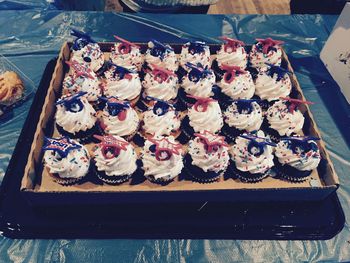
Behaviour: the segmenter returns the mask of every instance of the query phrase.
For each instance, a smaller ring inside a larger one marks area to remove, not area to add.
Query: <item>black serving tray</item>
[[[88,205],[31,207],[20,192],[20,186],[28,153],[32,142],[36,126],[56,62],[56,59],[49,62],[47,66],[12,157],[0,189],[0,229],[4,236],[12,238],[194,238],[227,239],[256,239],[305,240],[330,239],[340,232],[344,225],[345,218],[336,193],[319,202],[240,203],[222,202],[195,202],[164,204],[160,203],[146,204]]]

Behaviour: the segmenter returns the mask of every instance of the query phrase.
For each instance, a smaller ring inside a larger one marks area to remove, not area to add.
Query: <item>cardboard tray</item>
[[[41,114],[36,125],[36,129],[24,173],[21,186],[21,192],[33,205],[72,204],[101,204],[135,202],[163,202],[198,201],[271,201],[322,200],[335,191],[339,185],[338,179],[322,139],[318,143],[322,160],[318,168],[312,172],[311,180],[301,183],[293,183],[272,178],[268,178],[258,183],[250,184],[231,179],[222,179],[218,182],[207,184],[201,184],[186,180],[178,179],[166,186],[161,186],[147,181],[135,184],[131,183],[125,183],[119,186],[101,185],[88,182],[80,185],[62,186],[52,181],[43,167],[41,150],[44,135],[51,136],[57,132],[54,128],[55,101],[61,96],[61,84],[68,69],[64,62],[70,59],[69,43],[65,43],[60,52],[43,105]],[[308,106],[303,104],[300,109],[305,115],[304,134],[321,137]],[[293,88],[292,93],[293,97],[305,100],[298,82],[293,72],[291,77]],[[111,47],[115,43],[99,43],[107,58]],[[284,51],[282,66],[294,72]],[[215,54],[220,47],[219,45],[210,45],[211,53]],[[175,53],[179,53],[182,45],[174,44]],[[146,45],[141,43],[142,49],[146,49]]]

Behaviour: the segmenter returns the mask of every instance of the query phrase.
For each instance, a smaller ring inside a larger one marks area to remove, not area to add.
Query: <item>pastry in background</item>
[[[0,104],[9,105],[19,100],[23,97],[24,89],[24,85],[22,81],[15,71],[6,71],[5,72],[0,74]]]

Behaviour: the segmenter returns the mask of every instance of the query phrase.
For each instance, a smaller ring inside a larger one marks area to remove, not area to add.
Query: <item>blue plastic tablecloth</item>
[[[350,209],[348,203],[350,192],[350,150],[349,107],[339,89],[324,67],[318,56],[336,21],[337,16],[305,15],[281,16],[251,15],[162,15],[146,14],[140,15],[94,12],[78,12],[42,11],[34,9],[18,11],[0,11],[0,53],[4,54],[38,84],[46,64],[52,58],[57,55],[63,42],[70,39],[70,26],[88,32],[98,41],[114,41],[113,34],[135,41],[145,42],[152,38],[167,42],[183,42],[187,40],[203,40],[209,42],[218,42],[217,36],[225,35],[240,39],[248,43],[253,43],[256,37],[270,37],[286,41],[285,47],[307,99],[316,102],[311,109],[330,153],[341,182],[341,186],[338,192],[346,217],[350,218]],[[269,262],[292,261],[350,261],[350,238],[348,221],[342,232],[330,241],[247,241],[213,240],[12,240],[0,236],[0,262],[131,262],[205,262],[260,261]],[[2,179],[31,103],[31,99],[15,110],[12,119],[0,123],[0,179]]]

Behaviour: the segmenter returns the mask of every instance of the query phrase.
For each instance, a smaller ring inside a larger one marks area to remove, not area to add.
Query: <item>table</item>
[[[57,55],[62,42],[70,38],[70,27],[90,32],[97,41],[114,41],[113,34],[135,41],[145,42],[152,38],[167,42],[184,42],[184,40],[203,40],[210,43],[218,43],[217,36],[226,35],[251,43],[258,37],[270,37],[286,41],[285,47],[307,99],[316,102],[311,108],[336,168],[341,184],[338,192],[346,217],[350,217],[350,210],[347,202],[350,198],[350,152],[349,148],[350,142],[349,123],[350,109],[338,87],[332,79],[318,57],[319,53],[336,22],[337,16],[315,15],[272,16],[264,15],[190,15],[164,15],[146,14],[140,15],[94,12],[65,12],[54,10],[8,10],[0,11],[0,52],[6,56],[38,84],[46,64],[52,58]],[[0,262],[71,262],[154,262],[177,261],[188,262],[266,261],[270,262],[287,261],[350,261],[350,233],[347,222],[343,231],[330,241],[245,241],[223,240],[12,240],[1,236],[0,255]],[[2,179],[31,103],[31,99],[15,110],[12,119],[0,124],[0,179]]]

